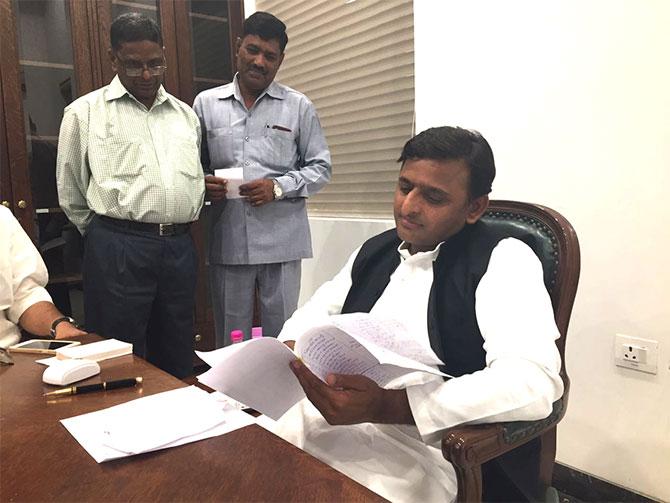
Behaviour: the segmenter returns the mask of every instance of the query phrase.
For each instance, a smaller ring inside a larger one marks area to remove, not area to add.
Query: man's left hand
[[[239,186],[239,193],[248,200],[252,206],[260,206],[268,203],[274,200],[273,187],[273,183],[271,179],[257,179]]]
[[[291,368],[298,379],[307,397],[321,413],[329,424],[334,425],[356,424],[366,422],[381,423],[410,424],[414,423],[405,390],[387,390],[380,387],[372,380],[362,375],[329,374],[325,383],[316,376],[300,360],[296,360],[291,363]]]

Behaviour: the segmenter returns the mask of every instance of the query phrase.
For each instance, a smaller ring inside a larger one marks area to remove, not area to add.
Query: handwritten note
[[[409,338],[404,326],[393,320],[381,320],[366,314],[332,316],[329,323],[309,330],[296,339],[294,352],[281,342],[273,338],[254,339],[210,352],[197,352],[198,356],[213,368],[198,377],[200,382],[274,419],[278,418],[305,396],[301,387],[288,365],[299,356],[313,373],[323,380],[331,373],[367,376],[382,386],[403,375],[417,371],[446,376],[435,367],[412,359],[417,356],[427,362],[436,358]]]

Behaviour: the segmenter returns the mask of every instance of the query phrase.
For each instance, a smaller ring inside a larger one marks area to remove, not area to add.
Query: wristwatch
[[[283,195],[283,191],[280,185],[276,179],[272,179],[273,187],[273,195],[275,200],[277,200],[281,199]]]
[[[73,318],[66,316],[58,318],[52,322],[50,330],[50,336],[53,338],[57,337],[56,336],[56,329],[58,325],[62,322],[66,321],[70,323],[77,328],[78,328],[78,326]]]

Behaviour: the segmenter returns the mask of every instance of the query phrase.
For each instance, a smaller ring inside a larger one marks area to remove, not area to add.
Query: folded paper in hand
[[[219,391],[276,420],[305,396],[303,390],[289,366],[291,361],[300,358],[314,374],[325,381],[327,374],[360,374],[368,377],[383,387],[397,378],[416,371],[447,376],[436,368],[440,363],[431,352],[416,343],[401,323],[394,320],[376,318],[367,314],[355,313],[329,317],[329,324],[313,328],[296,338],[294,352],[281,342],[273,338],[254,339],[210,352],[196,352],[199,357],[213,368],[199,376],[198,380],[208,386]]]
[[[226,196],[227,199],[233,199],[242,198],[239,192],[239,187],[244,184],[243,173],[243,168],[239,167],[233,168],[221,168],[215,170],[215,176],[221,178],[226,179],[227,183],[226,187],[227,191]]]

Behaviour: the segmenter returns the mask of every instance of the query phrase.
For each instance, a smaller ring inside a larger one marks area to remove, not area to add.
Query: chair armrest
[[[454,427],[446,431],[442,440],[442,452],[444,457],[454,465],[464,468],[470,468],[478,466],[533,439],[556,425],[564,415],[564,398],[560,399],[553,403],[552,411],[548,417],[540,420],[532,421],[519,421]]]

